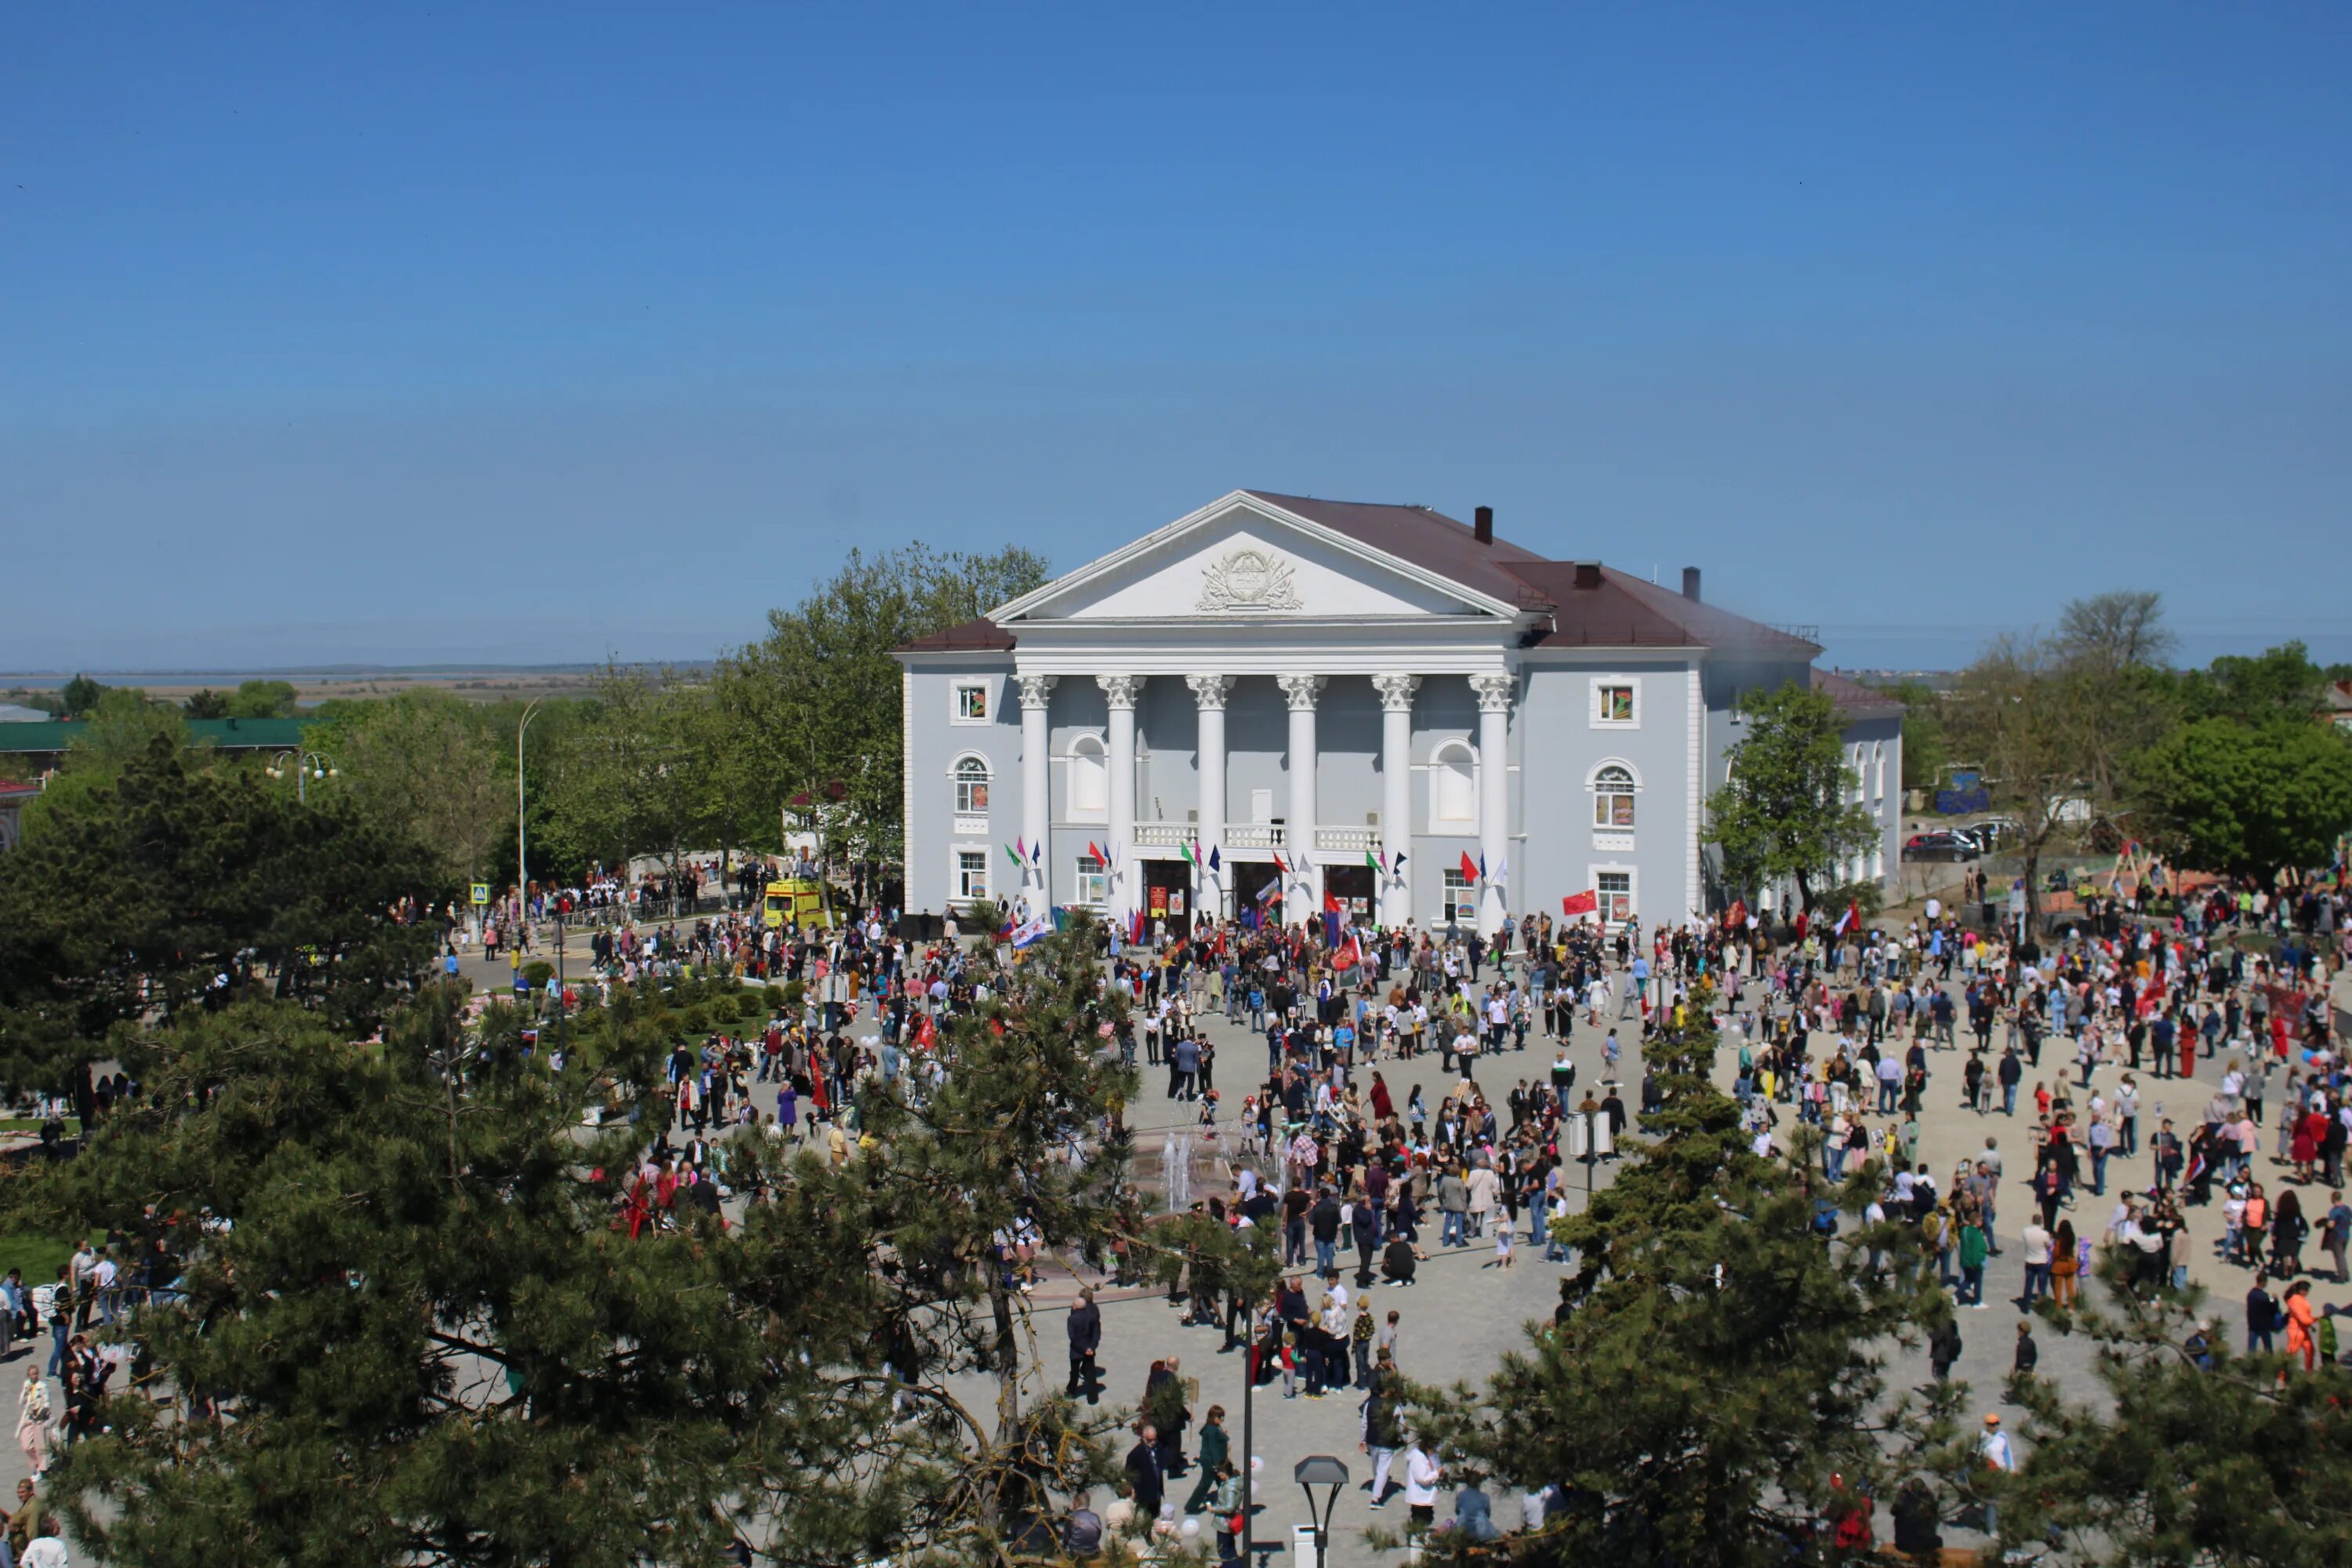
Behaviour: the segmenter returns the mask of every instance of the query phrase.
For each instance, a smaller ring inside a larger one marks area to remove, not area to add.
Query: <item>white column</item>
[[[1381,820],[1383,863],[1391,868],[1380,884],[1378,908],[1380,922],[1393,929],[1412,917],[1411,799],[1411,745],[1412,700],[1421,678],[1402,674],[1376,676],[1372,681],[1382,701],[1382,767],[1383,785]],[[1397,868],[1394,857],[1406,853],[1406,865]]]
[[[1213,911],[1222,912],[1230,864],[1230,848],[1224,844],[1227,804],[1225,717],[1226,702],[1234,677],[1196,674],[1186,678],[1198,705],[1198,770],[1199,790],[1197,834],[1202,867],[1198,874],[1198,899]],[[1219,856],[1219,870],[1209,871],[1206,858],[1213,849]]]
[[[1024,674],[1016,676],[1022,708],[1022,837],[1029,847],[1047,843],[1050,826],[1050,757],[1049,694],[1058,678],[1048,675]],[[1052,856],[1049,849],[1037,854],[1035,879],[1031,881],[1033,911],[1051,906]]]
[[[1480,898],[1480,929],[1490,933],[1499,929],[1507,909],[1508,879],[1502,874],[1508,854],[1507,811],[1507,731],[1509,710],[1516,685],[1515,678],[1507,673],[1476,675],[1469,678],[1479,704],[1479,833],[1481,852],[1488,875]]]
[[[1118,868],[1113,876],[1109,901],[1111,912],[1123,920],[1139,906],[1141,891],[1134,846],[1136,794],[1135,710],[1144,678],[1132,675],[1099,675],[1095,679],[1108,700],[1108,843],[1104,847],[1117,858]]]
[[[1285,858],[1294,868],[1285,911],[1286,922],[1294,924],[1321,913],[1322,879],[1315,856],[1317,797],[1317,702],[1327,678],[1314,675],[1286,675],[1276,678],[1289,702],[1288,752],[1289,792]]]

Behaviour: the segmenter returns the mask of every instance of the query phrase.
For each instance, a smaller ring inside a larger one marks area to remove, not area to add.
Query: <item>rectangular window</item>
[[[1475,924],[1477,918],[1476,899],[1475,889],[1458,868],[1445,870],[1441,917],[1444,921]]]
[[[982,899],[991,896],[988,882],[988,853],[983,850],[958,850],[957,855],[957,878],[956,897],[965,900]]]
[[[1099,908],[1108,904],[1108,881],[1107,868],[1103,861],[1091,856],[1082,856],[1077,858],[1075,889],[1075,900],[1077,904]]]
[[[984,680],[956,681],[952,689],[952,721],[961,724],[983,724],[989,721],[990,683]]]
[[[1638,684],[1633,678],[1601,677],[1592,679],[1591,722],[1594,727],[1628,729],[1639,727]]]
[[[1605,922],[1617,923],[1632,919],[1634,913],[1633,875],[1630,871],[1603,871],[1596,873],[1596,889],[1598,896],[1598,912]]]

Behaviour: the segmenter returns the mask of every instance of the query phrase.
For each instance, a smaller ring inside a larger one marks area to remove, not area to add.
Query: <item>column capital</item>
[[[1287,697],[1289,708],[1295,711],[1311,711],[1316,708],[1319,693],[1327,683],[1327,678],[1320,675],[1282,675],[1276,678],[1278,685]]]
[[[1022,674],[1016,677],[1022,708],[1025,710],[1043,710],[1048,707],[1048,695],[1060,678],[1053,675]]]
[[[1391,674],[1372,676],[1372,683],[1381,697],[1383,710],[1391,712],[1410,712],[1413,697],[1421,683],[1421,677],[1406,674]]]
[[[1109,709],[1132,710],[1137,705],[1144,678],[1136,674],[1097,675],[1096,681],[1106,696]]]
[[[1228,675],[1193,675],[1185,678],[1200,709],[1205,710],[1222,710],[1225,708],[1228,695],[1235,682],[1235,678]]]
[[[1478,700],[1480,712],[1485,713],[1508,713],[1517,679],[1508,673],[1489,673],[1470,676],[1469,681]]]

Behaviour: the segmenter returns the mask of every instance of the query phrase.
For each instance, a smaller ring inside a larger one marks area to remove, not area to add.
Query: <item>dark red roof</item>
[[[987,617],[981,617],[934,633],[903,645],[897,652],[1006,651],[1015,647],[1015,637]]]
[[[1841,711],[1855,716],[1899,716],[1907,710],[1905,704],[1885,693],[1835,673],[1816,668],[1811,671],[1812,688],[1830,696]]]
[[[1517,563],[1544,564],[1545,558],[1498,537],[1488,544],[1478,543],[1472,527],[1426,507],[1331,500],[1263,491],[1244,491],[1370,546],[1500,600],[1525,607],[1534,607],[1535,596],[1528,584],[1510,570]]]
[[[1550,616],[1531,645],[1733,648],[1807,659],[1821,651],[1816,644],[1603,565],[1552,561],[1499,537],[1482,544],[1472,527],[1425,506],[1357,502],[1254,490],[1243,492],[1521,610]],[[983,617],[916,640],[898,652],[1008,651],[1016,646],[1013,635]]]
[[[1733,648],[1809,658],[1819,650],[1815,644],[1602,564],[1584,575],[1598,580],[1580,587],[1579,563],[1545,562],[1532,566],[1514,565],[1513,572],[1529,582],[1553,611],[1554,624],[1533,646],[1645,646]]]

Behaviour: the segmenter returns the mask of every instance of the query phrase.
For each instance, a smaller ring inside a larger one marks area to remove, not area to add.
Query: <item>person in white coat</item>
[[[1405,1452],[1405,1490],[1409,1517],[1408,1532],[1424,1532],[1433,1524],[1437,1486],[1442,1479],[1442,1467],[1427,1450],[1423,1440],[1417,1439]]]

